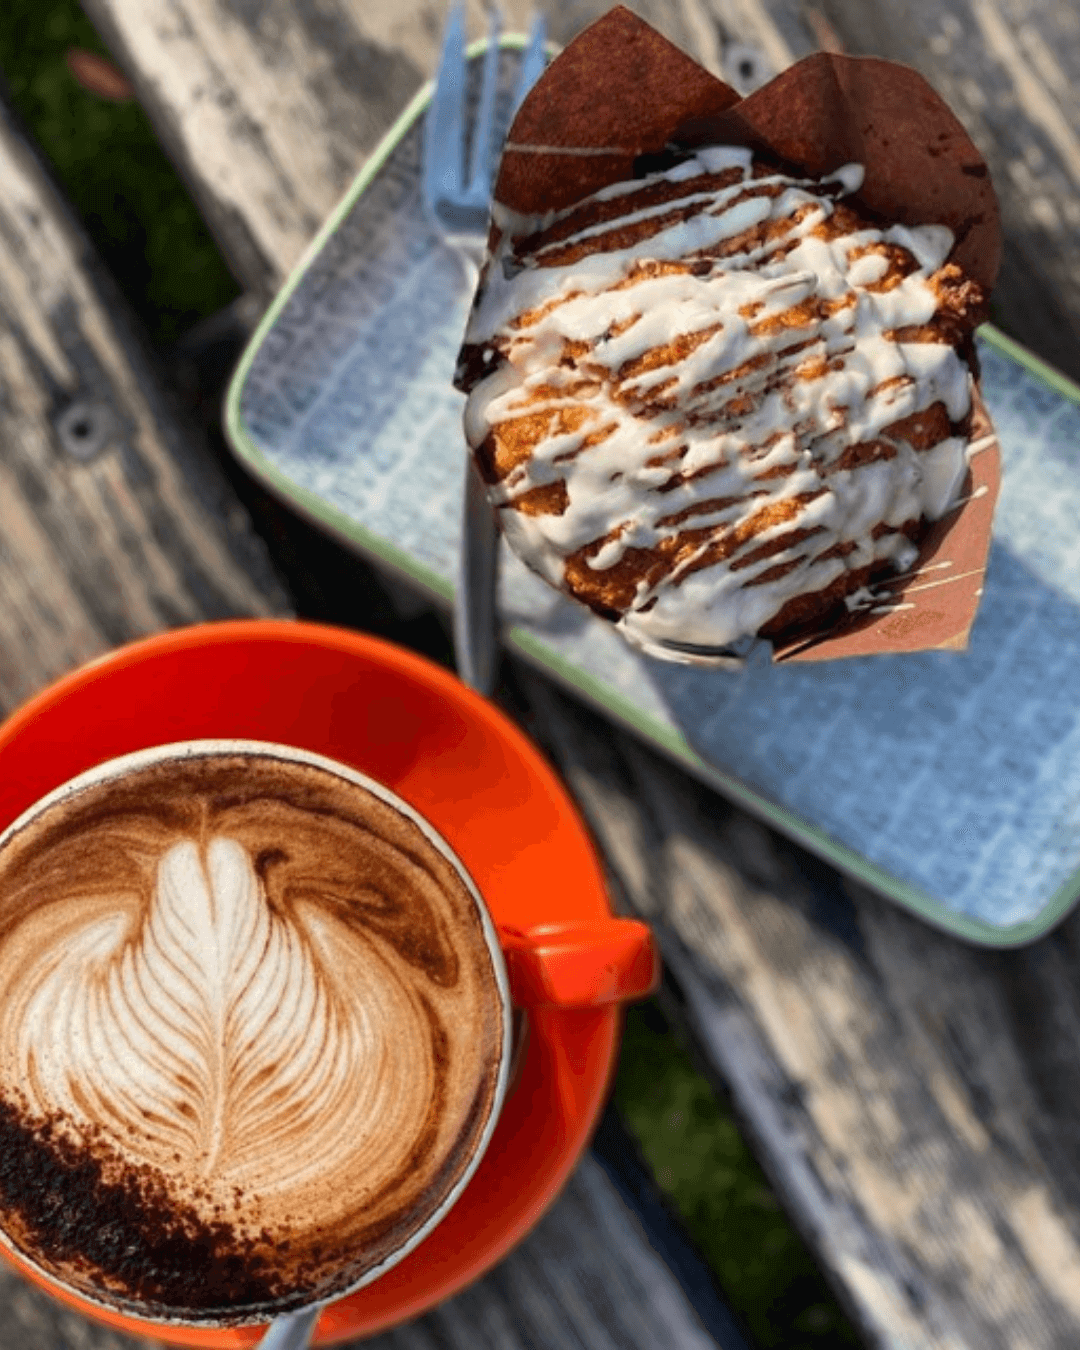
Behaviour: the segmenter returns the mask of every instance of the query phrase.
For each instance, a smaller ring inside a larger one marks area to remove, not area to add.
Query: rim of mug
[[[64,1281],[13,1243],[0,1224],[0,1245],[51,1285],[108,1311],[152,1327],[156,1325],[221,1330],[263,1325],[286,1313],[291,1314],[349,1297],[382,1276],[424,1241],[454,1207],[482,1161],[495,1130],[506,1098],[513,1047],[513,1011],[505,959],[496,926],[481,892],[466,867],[440,832],[415,808],[376,779],[327,755],[279,742],[239,738],[196,738],[146,747],[104,760],[57,785],[25,810],[0,833],[0,853],[10,839],[48,809],[83,790],[149,764],[172,758],[200,758],[223,753],[248,754],[312,764],[363,788],[409,818],[456,871],[473,901],[491,959],[502,1012],[502,1048],[494,1098],[480,1139],[463,1172],[428,1219],[378,1265],[369,1269],[356,1281],[324,1297],[277,1310],[263,1306],[239,1318],[170,1316],[141,1311],[137,1304],[100,1295]]]

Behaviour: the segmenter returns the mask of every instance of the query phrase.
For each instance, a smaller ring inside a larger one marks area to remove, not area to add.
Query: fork
[[[318,1304],[293,1313],[281,1314],[276,1317],[258,1344],[258,1350],[307,1350],[317,1321],[324,1305]]]
[[[496,91],[499,67],[501,18],[497,8],[491,12],[483,62],[481,90],[466,166],[465,139],[466,53],[463,9],[456,4],[448,17],[434,93],[426,116],[422,172],[422,198],[426,215],[444,243],[459,259],[469,291],[475,290],[486,242],[494,165],[507,127],[496,128]],[[460,556],[453,612],[453,640],[458,673],[465,684],[487,696],[494,689],[497,651],[495,602],[498,558],[498,532],[493,511],[471,454],[467,454]],[[516,85],[510,118],[542,71],[546,62],[544,18],[541,14],[534,19]]]

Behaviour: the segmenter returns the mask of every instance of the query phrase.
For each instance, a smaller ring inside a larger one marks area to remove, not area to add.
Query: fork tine
[[[545,68],[546,62],[546,32],[545,17],[543,13],[537,13],[532,22],[528,44],[523,55],[514,97],[513,112],[515,113],[531,88]]]
[[[452,8],[446,25],[434,93],[426,116],[423,158],[423,198],[430,210],[441,195],[459,193],[464,179],[464,165],[465,31],[463,7],[459,4]]]
[[[470,153],[471,173],[468,191],[470,196],[486,199],[490,191],[492,168],[493,131],[495,115],[495,101],[500,51],[498,42],[502,19],[497,8],[493,8],[489,19],[488,43],[484,56],[481,92]]]

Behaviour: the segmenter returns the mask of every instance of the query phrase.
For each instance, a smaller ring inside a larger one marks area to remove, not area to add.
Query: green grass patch
[[[112,104],[84,91],[68,70],[64,54],[72,47],[108,54],[76,0],[2,0],[0,7],[0,65],[14,105],[35,136],[104,261],[156,344],[166,347],[199,319],[216,311],[240,293],[190,197],[163,152],[145,114],[137,103]]]
[[[615,1102],[662,1191],[681,1216],[699,1250],[714,1271],[730,1303],[761,1346],[800,1350],[859,1345],[859,1340],[836,1303],[807,1250],[785,1218],[767,1182],[731,1118],[653,1003],[629,1008],[615,1089]]]

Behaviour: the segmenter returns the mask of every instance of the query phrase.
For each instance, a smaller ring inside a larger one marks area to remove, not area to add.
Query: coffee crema
[[[505,1079],[508,1034],[504,977],[491,949],[482,912],[459,870],[416,822],[376,793],[319,763],[270,747],[218,748],[210,743],[134,756],[23,819],[0,845],[0,1229],[17,1253],[77,1292],[144,1317],[224,1325],[256,1320],[345,1292],[409,1248],[456,1195],[490,1136]]]

